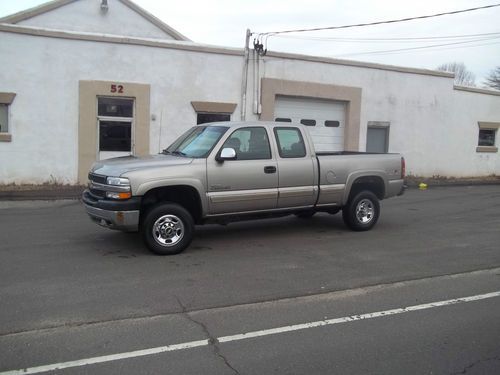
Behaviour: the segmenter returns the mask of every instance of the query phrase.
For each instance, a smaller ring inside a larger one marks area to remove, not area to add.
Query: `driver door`
[[[210,215],[265,210],[277,208],[278,190],[278,173],[276,160],[272,155],[268,132],[265,127],[253,126],[230,130],[231,133],[222,146],[217,152],[221,152],[222,148],[229,147],[236,150],[236,160],[215,161],[214,153],[207,161],[208,187],[207,194]]]

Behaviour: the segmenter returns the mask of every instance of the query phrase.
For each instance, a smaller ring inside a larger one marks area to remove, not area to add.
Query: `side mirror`
[[[231,148],[223,148],[220,153],[216,158],[217,161],[222,162],[226,160],[235,160],[237,156],[236,153],[235,149]]]

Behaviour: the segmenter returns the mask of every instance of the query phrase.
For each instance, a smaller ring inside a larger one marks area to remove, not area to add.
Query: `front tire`
[[[358,231],[366,231],[371,229],[377,222],[380,215],[380,204],[376,195],[369,191],[361,191],[348,201],[347,205],[342,210],[342,214],[344,222],[351,230]]]
[[[168,203],[164,203],[154,207],[145,215],[142,227],[142,234],[145,245],[154,253],[160,255],[173,255],[181,252],[188,247],[192,240],[194,235],[194,223],[191,214],[184,208],[178,204]]]

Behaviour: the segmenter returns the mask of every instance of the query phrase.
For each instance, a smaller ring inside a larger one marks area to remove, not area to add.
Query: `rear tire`
[[[380,215],[380,206],[379,201],[376,195],[370,191],[361,191],[349,200],[346,206],[342,210],[342,214],[344,222],[351,230],[358,231],[366,231],[371,229],[377,222]]]
[[[181,252],[188,247],[192,240],[194,235],[194,223],[191,214],[184,208],[178,204],[170,203],[163,203],[154,207],[145,215],[142,227],[142,234],[145,245],[154,253],[160,255],[173,255]]]

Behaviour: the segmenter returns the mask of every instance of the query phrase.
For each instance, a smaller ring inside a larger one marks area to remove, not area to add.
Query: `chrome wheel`
[[[153,237],[159,245],[168,247],[173,246],[180,242],[184,236],[185,230],[184,224],[181,219],[174,215],[163,215],[157,219],[153,225],[152,231]]]
[[[368,199],[363,199],[358,202],[358,203],[356,207],[356,217],[359,222],[363,224],[366,224],[370,222],[374,218],[375,210],[374,205],[372,201]]]

